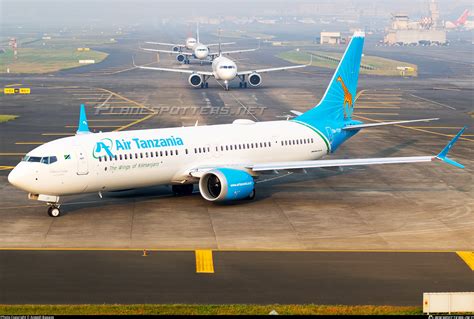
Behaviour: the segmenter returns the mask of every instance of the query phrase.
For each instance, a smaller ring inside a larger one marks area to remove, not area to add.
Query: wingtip
[[[451,159],[447,156],[452,147],[453,147],[459,138],[464,132],[467,128],[467,126],[464,126],[456,135],[443,149],[436,157],[438,159],[446,163],[454,166],[460,168],[464,168],[464,165],[461,164]]]

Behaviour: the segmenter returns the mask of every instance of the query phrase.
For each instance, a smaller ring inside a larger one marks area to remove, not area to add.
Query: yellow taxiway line
[[[473,272],[474,270],[474,252],[472,251],[458,251],[457,254],[468,266]]]
[[[40,135],[47,136],[72,136],[76,134],[74,133],[43,133]]]
[[[41,145],[45,143],[46,142],[15,142],[16,145]]]
[[[25,155],[25,153],[0,153],[0,156],[21,156]]]
[[[213,260],[212,250],[195,250],[196,268],[196,273],[214,273],[214,269]]]
[[[0,166],[0,171],[3,170],[10,170],[14,168],[14,166]]]

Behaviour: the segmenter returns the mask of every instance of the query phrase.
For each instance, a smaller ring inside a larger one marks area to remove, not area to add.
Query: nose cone
[[[17,166],[9,173],[8,178],[9,183],[17,188],[24,190],[26,190],[27,184],[26,177],[23,173],[21,169]]]

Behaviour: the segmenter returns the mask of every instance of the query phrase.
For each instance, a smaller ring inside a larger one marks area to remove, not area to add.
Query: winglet
[[[78,130],[76,131],[76,135],[81,134],[85,134],[90,133],[90,131],[88,125],[84,104],[81,104],[80,111],[80,116],[78,126]]]
[[[464,168],[464,166],[451,159],[447,157],[447,155],[450,150],[454,145],[459,138],[463,133],[467,127],[465,125],[457,134],[445,147],[436,157],[436,158],[441,160],[448,164],[452,165],[459,168]]]

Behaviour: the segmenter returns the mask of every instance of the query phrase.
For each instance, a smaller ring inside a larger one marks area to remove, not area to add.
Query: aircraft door
[[[76,146],[74,147],[77,160],[77,175],[87,175],[89,172],[88,168],[88,164],[87,160],[86,155],[81,146]]]

